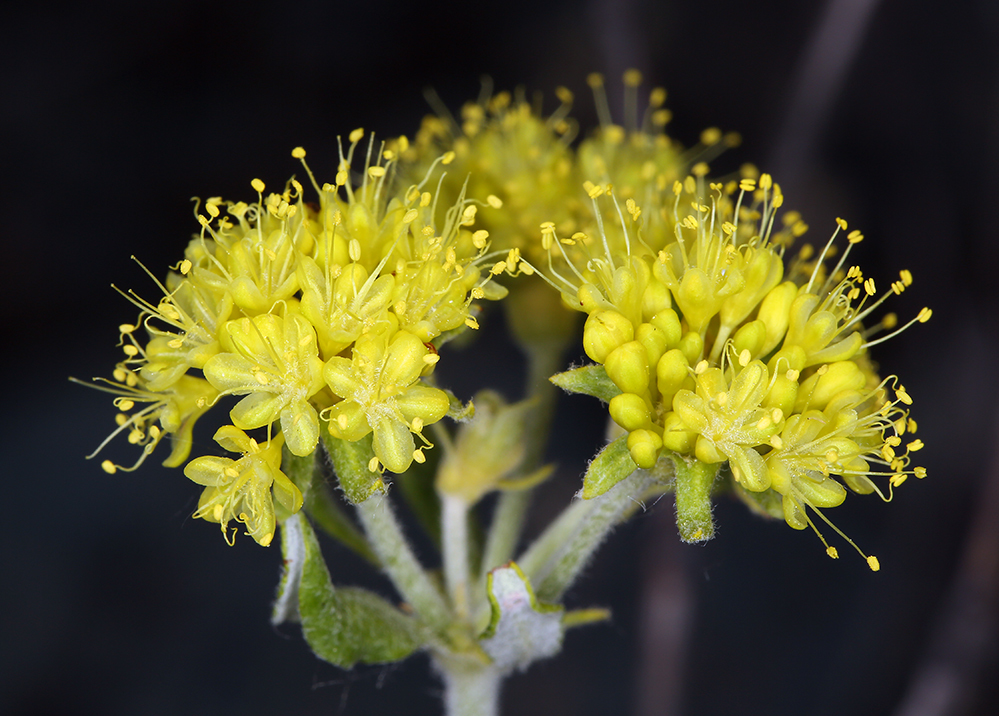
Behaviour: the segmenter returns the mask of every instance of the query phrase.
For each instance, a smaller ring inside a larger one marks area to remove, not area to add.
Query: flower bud
[[[655,366],[668,348],[667,340],[664,332],[651,323],[642,323],[636,332],[636,340],[644,346],[646,350],[649,366]]]
[[[634,339],[634,325],[620,313],[610,310],[601,310],[593,313],[588,317],[584,326],[583,343],[585,352],[590,358],[599,363],[604,363],[609,353],[621,345]]]
[[[733,343],[737,354],[741,355],[743,351],[748,351],[752,357],[756,358],[762,355],[767,336],[767,328],[765,323],[759,319],[748,323],[739,328],[733,338]]]
[[[680,341],[679,347],[687,359],[689,364],[695,364],[700,358],[703,352],[704,344],[703,338],[699,333],[691,331],[684,335]]]
[[[672,308],[666,308],[655,314],[649,321],[661,330],[662,330],[667,342],[667,347],[676,347],[679,343],[682,337],[682,327],[677,313]]]
[[[664,405],[672,405],[673,399],[677,391],[683,387],[689,376],[689,363],[681,350],[674,349],[665,353],[657,363],[657,386]]]
[[[649,406],[642,397],[633,393],[626,392],[613,397],[609,404],[609,412],[612,419],[620,426],[629,432],[644,428],[651,427]]]
[[[624,392],[644,395],[649,389],[650,370],[647,354],[643,345],[637,341],[629,341],[610,352],[606,357],[604,363],[607,374],[616,385]]]
[[[842,361],[824,366],[802,383],[800,388],[795,406],[795,412],[802,412],[807,408],[823,410],[833,397],[844,391],[856,391],[862,389],[866,382],[866,378],[858,366],[853,361]]]
[[[785,282],[772,289],[762,301],[756,318],[766,325],[766,338],[761,349],[761,354],[767,354],[779,345],[787,331],[791,306],[797,295],[798,287],[792,282]]]
[[[650,430],[640,429],[630,433],[627,440],[627,444],[632,458],[638,466],[644,469],[650,469],[655,466],[663,444],[662,440],[657,433]]]

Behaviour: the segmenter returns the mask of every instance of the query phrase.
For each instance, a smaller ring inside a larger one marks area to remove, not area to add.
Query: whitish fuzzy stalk
[[[598,547],[634,504],[661,478],[650,471],[639,469],[601,496],[593,499],[574,503],[559,516],[517,562],[531,582],[539,600],[557,603],[567,588],[573,583]]]
[[[443,565],[446,588],[458,620],[467,621],[470,609],[469,602],[469,553],[468,530],[468,503],[458,495],[440,494],[442,509],[441,517],[442,523],[441,533]]]
[[[355,506],[358,516],[373,549],[387,574],[401,595],[413,608],[424,622],[439,633],[444,633],[452,620],[446,601],[419,562],[406,539],[394,514],[387,496],[377,495]]]

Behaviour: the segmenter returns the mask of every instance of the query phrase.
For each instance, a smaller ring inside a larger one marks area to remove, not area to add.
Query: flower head
[[[829,269],[824,262],[835,254],[834,241],[848,227],[842,219],[822,254],[814,261],[807,246],[785,270],[785,248],[807,228],[793,212],[775,229],[776,210],[784,203],[780,187],[766,174],[724,186],[692,177],[674,183],[672,222],[641,222],[642,210],[628,203],[629,222],[612,191],[591,184],[600,235],[559,240],[551,224],[544,229],[543,247],[560,254],[567,269],[561,272],[551,261],[546,272],[567,303],[587,314],[582,344],[588,356],[601,364],[618,393],[609,400],[610,417],[627,432],[631,457],[639,467],[652,468],[664,451],[709,465],[727,464],[735,489],[765,510],[776,502],[791,527],[816,526],[808,514],[841,504],[848,488],[856,492],[884,494],[872,478],[888,478],[889,493],[910,475],[925,476],[924,468],[909,468],[910,454],[923,447],[918,439],[901,448],[902,436],[916,427],[908,418],[909,396],[900,386],[892,399],[886,386],[898,384],[894,377],[882,381],[874,372],[866,350],[895,333],[871,340],[880,329],[894,326],[894,318],[865,329],[872,311],[913,282],[907,270],[881,297],[856,266],[843,270],[849,249],[864,237],[853,230],[837,264]],[[584,251],[587,260],[579,267],[563,247],[567,243]],[[613,202],[611,217],[603,219],[597,199]],[[925,308],[908,324],[927,321],[932,313]]]
[[[234,520],[245,525],[250,536],[262,546],[268,546],[273,538],[276,524],[274,500],[290,515],[301,509],[303,501],[302,493],[281,470],[281,448],[285,440],[280,434],[262,446],[244,432],[233,426],[224,426],[216,432],[214,439],[228,451],[243,454],[238,460],[209,456],[195,458],[184,469],[185,475],[194,482],[206,487],[201,496],[195,517],[218,523],[231,545],[234,538],[227,530],[228,522]]]

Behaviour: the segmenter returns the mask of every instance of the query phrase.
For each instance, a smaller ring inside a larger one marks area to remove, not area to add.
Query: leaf
[[[631,456],[627,444],[627,435],[623,435],[604,447],[590,464],[584,477],[583,487],[579,495],[584,499],[592,499],[605,493],[639,468]]]
[[[314,533],[308,522],[300,513],[286,521],[282,527],[283,543],[288,545],[286,551],[286,570],[275,611],[276,616],[280,604],[287,612],[296,577],[298,611],[304,637],[316,655],[326,661],[343,668],[352,668],[356,663],[375,664],[401,660],[423,646],[422,630],[417,621],[372,592],[357,588],[334,588]]]
[[[563,617],[563,606],[539,603],[527,578],[516,564],[512,562],[506,566],[493,569],[487,577],[487,589],[491,610],[491,621],[480,638],[481,645],[500,672],[508,672],[515,669],[522,670],[534,661],[552,656],[560,651],[564,632]]]
[[[570,393],[582,394],[595,397],[606,403],[621,393],[621,389],[609,378],[603,365],[593,364],[569,370],[552,376],[549,380],[557,386]]]
[[[365,501],[376,493],[385,493],[385,485],[379,472],[373,472],[367,467],[373,455],[371,434],[355,442],[341,440],[323,431],[323,441],[331,458],[338,481],[350,503],[357,504]]]

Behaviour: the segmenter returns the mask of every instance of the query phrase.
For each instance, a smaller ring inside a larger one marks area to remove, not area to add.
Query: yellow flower
[[[406,472],[414,459],[423,459],[422,450],[416,450],[413,433],[422,437],[422,428],[443,418],[450,405],[447,394],[438,389],[419,383],[420,374],[437,358],[416,335],[402,330],[394,331],[390,324],[360,336],[354,346],[351,359],[333,356],[326,364],[324,371],[325,379],[334,394],[344,399],[329,408],[329,430],[334,437],[355,442],[374,431],[373,445],[375,456],[388,470],[398,473]]]
[[[121,363],[113,372],[114,380],[94,379],[101,384],[90,386],[117,396],[113,404],[120,411],[116,417],[117,427],[87,459],[94,457],[117,435],[125,432],[129,443],[142,446],[142,454],[131,467],[124,467],[109,460],[102,461],[102,468],[111,475],[119,470],[132,471],[139,467],[165,436],[169,435],[172,439],[173,449],[163,464],[169,467],[177,467],[186,460],[191,450],[193,425],[206,412],[217,397],[217,391],[203,379],[182,375],[163,391],[153,392],[143,378]]]
[[[629,434],[627,444],[637,466],[653,468],[663,451],[707,465],[727,464],[738,491],[766,511],[779,495],[784,518],[795,528],[812,525],[806,507],[828,522],[818,509],[840,505],[848,487],[858,493],[882,492],[871,478],[881,474],[894,489],[910,475],[925,476],[924,468],[908,469],[909,453],[923,447],[919,439],[900,449],[901,434],[912,430],[906,406],[912,401],[902,387],[891,402],[867,355],[868,348],[931,316],[929,308],[887,336],[871,340],[879,330],[895,328],[894,315],[867,329],[872,311],[913,282],[907,270],[878,299],[874,283],[855,266],[844,271],[850,248],[864,237],[852,230],[837,264],[827,270],[825,260],[834,255],[833,241],[848,227],[843,220],[818,258],[807,245],[790,264],[785,282],[784,252],[787,245],[808,228],[790,211],[775,230],[776,210],[783,205],[782,189],[765,174],[725,186],[692,177],[673,183],[673,235],[655,255],[651,249],[668,223],[640,223],[643,212],[636,202],[626,202],[630,223],[610,187],[589,184],[599,235],[560,239],[551,223],[543,227],[542,247],[563,260],[549,262],[545,277],[569,305],[588,314],[583,335],[584,351],[600,364],[618,392],[609,399],[609,416]],[[608,218],[602,215],[599,201],[614,204]],[[577,262],[566,246],[583,254],[585,261]]]
[[[194,517],[219,523],[227,542],[233,544],[235,532],[230,536],[227,529],[229,521],[234,520],[245,525],[250,536],[262,546],[268,546],[274,537],[275,525],[274,498],[289,516],[302,508],[303,498],[301,492],[281,470],[281,449],[284,439],[281,433],[262,446],[235,426],[222,426],[213,437],[227,451],[243,454],[239,460],[209,456],[195,458],[184,469],[185,475],[195,483],[205,486]]]
[[[323,388],[323,361],[319,358],[315,331],[310,322],[289,308],[283,318],[269,314],[229,321],[224,328],[223,340],[233,351],[216,354],[204,366],[205,377],[222,394],[248,395],[232,409],[230,416],[237,427],[245,429],[260,428],[280,419],[282,432],[290,450],[296,455],[303,456],[313,453],[319,438],[319,422],[316,410],[308,400]]]

